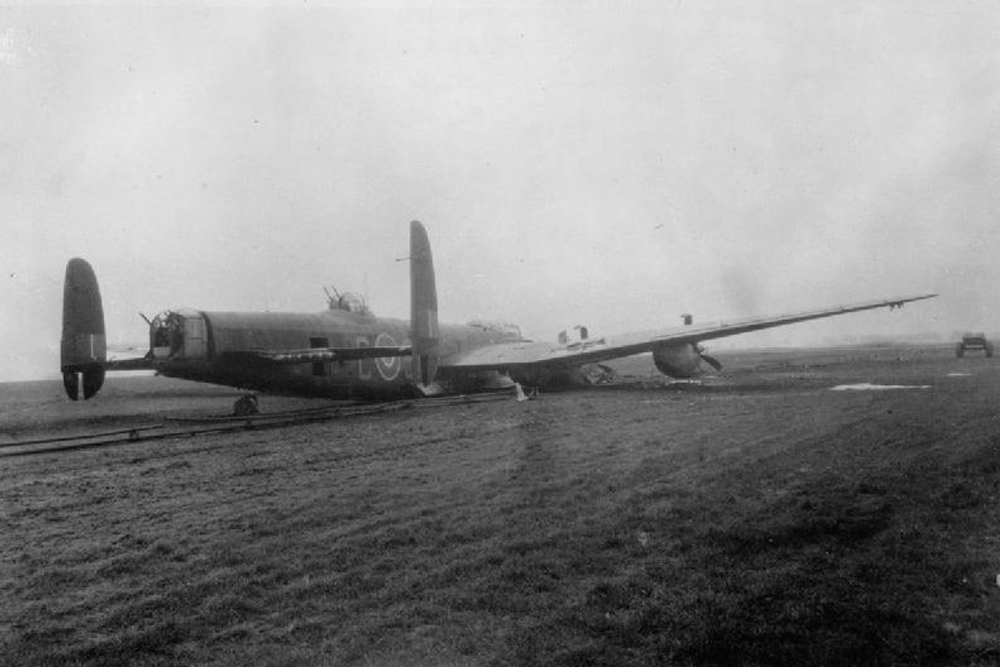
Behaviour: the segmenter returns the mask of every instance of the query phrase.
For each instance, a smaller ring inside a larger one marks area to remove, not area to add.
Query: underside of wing
[[[281,350],[252,350],[228,351],[223,353],[224,357],[235,359],[245,359],[280,364],[293,364],[327,362],[343,362],[366,359],[410,356],[413,349],[409,346],[361,346],[353,347],[305,348]]]
[[[569,345],[559,345],[540,342],[523,342],[492,345],[447,356],[440,362],[441,369],[470,370],[508,370],[532,367],[566,368],[649,352],[662,347],[689,344],[802,322],[884,307],[897,308],[906,303],[931,298],[937,294],[920,295],[879,300],[844,306],[835,306],[817,310],[766,317],[760,317],[696,326],[687,326],[583,340]]]

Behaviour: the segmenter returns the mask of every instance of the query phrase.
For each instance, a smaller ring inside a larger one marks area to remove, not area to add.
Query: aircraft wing
[[[439,367],[466,370],[502,370],[521,367],[541,366],[555,368],[565,368],[648,352],[659,346],[699,342],[812,320],[885,307],[896,308],[906,303],[936,297],[936,293],[894,298],[791,314],[753,318],[703,325],[683,326],[660,330],[588,339],[567,345],[559,345],[540,342],[522,342],[498,344],[445,356],[440,362]]]
[[[364,359],[410,356],[412,352],[411,346],[362,346],[358,347],[342,347],[308,348],[277,350],[253,350],[231,351],[224,352],[223,356],[235,359],[246,359],[281,364],[294,364],[324,362],[343,362]]]

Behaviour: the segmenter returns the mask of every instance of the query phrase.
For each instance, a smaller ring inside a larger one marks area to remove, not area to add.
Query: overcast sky
[[[424,221],[434,248],[442,322],[460,322],[479,317],[517,322],[535,339],[554,339],[559,328],[579,323],[606,334],[678,324],[684,311],[702,320],[777,313],[927,291],[941,292],[938,300],[733,339],[733,344],[812,344],[845,335],[1000,330],[1000,224],[1000,2],[704,2],[357,3],[311,6],[0,9],[0,381],[57,374],[63,271],[70,256],[89,259],[102,285],[109,341],[144,341],[147,329],[137,313],[188,306],[208,310],[316,311],[325,307],[322,284],[366,293],[377,315],[408,316],[407,246],[409,220]]]

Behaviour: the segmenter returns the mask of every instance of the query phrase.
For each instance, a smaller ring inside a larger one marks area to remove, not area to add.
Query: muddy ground
[[[467,665],[996,664],[1000,659],[1000,364],[977,356],[956,360],[950,347],[884,347],[719,354],[725,374],[698,384],[673,384],[652,373],[649,357],[621,362],[619,386],[512,400],[412,409],[297,426],[0,459],[0,663],[15,665]],[[165,417],[227,414],[236,395],[231,390],[153,378],[112,378],[96,401],[69,404],[58,383],[0,384],[0,442],[153,423]],[[264,410],[315,407],[316,401],[264,397]],[[832,391],[837,384],[921,385],[926,388]]]

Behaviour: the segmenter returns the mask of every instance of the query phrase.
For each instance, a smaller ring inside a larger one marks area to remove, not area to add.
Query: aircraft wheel
[[[237,416],[243,416],[259,414],[258,399],[255,395],[247,394],[238,399],[234,404],[233,414]]]

